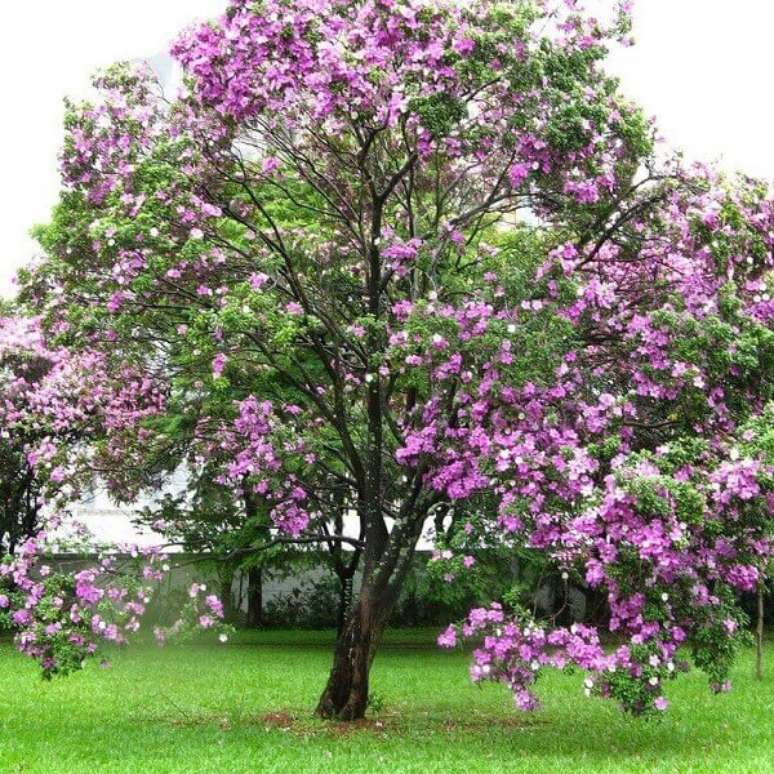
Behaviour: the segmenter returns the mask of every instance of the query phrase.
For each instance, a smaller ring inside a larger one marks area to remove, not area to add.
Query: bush
[[[335,577],[327,575],[317,580],[311,581],[302,581],[288,593],[279,595],[264,605],[263,618],[265,625],[285,628],[316,629],[335,628],[339,599],[339,584]]]

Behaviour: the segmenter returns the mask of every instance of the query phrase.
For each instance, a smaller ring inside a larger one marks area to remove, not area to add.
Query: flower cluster
[[[633,642],[606,653],[594,628],[578,624],[568,628],[557,628],[550,631],[536,624],[509,619],[498,604],[494,603],[491,607],[472,610],[460,628],[452,626],[439,636],[438,643],[443,647],[455,647],[459,635],[477,642],[470,671],[472,681],[490,680],[504,684],[513,692],[516,706],[523,711],[536,710],[541,704],[532,689],[543,668],[548,666],[563,669],[575,666],[587,671],[589,676],[583,681],[586,696],[597,695],[618,700],[625,710],[638,714],[665,710],[668,704],[662,692],[664,681],[674,677],[678,668],[684,668],[674,660],[676,641]]]
[[[157,549],[129,549],[128,555],[113,555],[102,558],[97,565],[73,572],[55,571],[45,562],[48,549],[45,532],[23,543],[15,556],[6,558],[0,565],[0,621],[14,631],[18,649],[38,662],[46,679],[82,668],[85,658],[97,654],[103,644],[123,645],[140,629],[141,621],[155,589],[169,570],[169,559]],[[163,641],[171,635],[180,635],[198,628],[219,630],[221,638],[227,638],[227,628],[222,624],[223,608],[216,596],[203,596],[204,587],[196,584],[177,622],[167,630],[156,629],[157,640]]]

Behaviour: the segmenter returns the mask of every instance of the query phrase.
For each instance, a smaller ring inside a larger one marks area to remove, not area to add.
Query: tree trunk
[[[247,626],[251,628],[256,628],[262,626],[262,572],[261,568],[250,568],[248,575],[248,591]]]
[[[233,573],[227,572],[221,580],[221,588],[220,597],[223,608],[223,617],[225,621],[231,621],[233,616],[233,596],[232,591]]]
[[[368,705],[370,669],[391,613],[398,600],[402,586],[413,562],[415,549],[426,516],[430,507],[429,503],[417,504],[416,496],[403,503],[401,510],[405,510],[403,522],[388,533],[381,520],[382,529],[375,530],[368,548],[357,602],[351,606],[335,648],[333,663],[326,686],[317,705],[316,714],[322,718],[349,721],[363,719]],[[356,565],[353,561],[351,567],[353,574]]]
[[[316,714],[323,718],[349,721],[363,718],[367,709],[369,693],[369,676],[371,665],[389,614],[389,604],[380,603],[370,594],[361,592],[360,598],[356,606],[352,608],[336,645],[333,664],[328,681],[317,706]]]
[[[757,596],[757,615],[756,638],[756,680],[763,680],[763,647],[764,625],[764,581],[760,580],[758,585]]]
[[[351,576],[347,577],[339,576],[339,595],[336,620],[337,638],[341,638],[347,618],[347,614],[351,604],[353,580]]]

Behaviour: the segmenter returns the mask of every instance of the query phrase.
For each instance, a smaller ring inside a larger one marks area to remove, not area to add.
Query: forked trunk
[[[388,608],[362,596],[349,615],[336,645],[333,664],[328,681],[317,706],[316,714],[322,718],[349,721],[363,718],[367,709],[369,693],[369,676],[371,665],[389,614]]]
[[[335,647],[333,665],[325,688],[317,705],[316,714],[323,718],[347,721],[363,719],[368,705],[370,669],[390,615],[398,600],[401,589],[412,564],[415,549],[430,503],[417,503],[416,495],[402,505],[403,519],[410,527],[398,526],[390,533],[383,526],[383,532],[377,531],[372,539],[371,554],[367,555],[360,590],[356,601],[351,607]],[[370,523],[383,524],[380,511]],[[354,573],[356,562],[349,565]]]

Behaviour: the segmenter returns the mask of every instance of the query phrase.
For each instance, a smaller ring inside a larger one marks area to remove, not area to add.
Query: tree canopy
[[[68,107],[62,163],[63,192],[51,224],[39,232],[47,258],[22,277],[22,302],[37,311],[59,347],[97,352],[116,398],[88,458],[117,498],[130,499],[183,465],[196,476],[205,470],[236,502],[256,501],[270,540],[299,544],[340,543],[363,552],[363,577],[317,710],[324,716],[353,719],[366,712],[370,664],[423,530],[434,520],[459,537],[460,555],[443,558],[459,573],[484,540],[543,550],[552,563],[609,592],[612,625],[628,643],[606,656],[591,629],[550,631],[499,605],[471,612],[462,633],[488,635],[475,657],[473,676],[506,682],[524,709],[536,704],[530,688],[542,665],[575,662],[590,671],[589,688],[638,713],[663,708],[662,682],[675,673],[675,650],[684,642],[716,686],[722,686],[744,626],[733,593],[754,588],[771,547],[774,204],[763,184],[684,164],[656,150],[653,128],[602,68],[608,47],[629,34],[626,2],[606,22],[589,16],[578,3],[294,0],[232,1],[220,19],[185,32],[172,49],[186,74],[182,93],[170,100],[146,68],[118,64],[97,77],[98,100]],[[331,519],[332,509],[344,502],[353,519]],[[124,369],[143,375],[141,385],[127,388]]]

